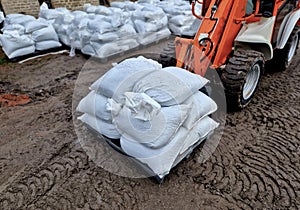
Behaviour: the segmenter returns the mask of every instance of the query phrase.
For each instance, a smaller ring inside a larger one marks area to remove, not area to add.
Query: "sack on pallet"
[[[198,75],[191,73],[187,71],[183,71],[182,69],[174,67],[164,68],[162,71],[157,71],[150,74],[145,77],[136,83],[133,89],[133,92],[145,93],[163,106],[170,106],[177,105],[182,103],[191,96],[208,83],[208,80]],[[171,85],[175,83],[177,85]]]
[[[154,173],[156,175],[163,177],[168,174],[177,158],[179,153],[181,150],[184,141],[188,133],[186,129],[181,127],[170,143],[163,147],[158,149],[154,149],[147,147],[144,145],[126,138],[122,136],[120,141],[121,147],[125,153],[137,159],[143,163],[149,166],[149,167]]]
[[[25,27],[19,24],[12,24],[4,26],[1,31],[4,32],[15,31],[20,35],[24,35],[25,33]]]
[[[10,31],[12,32],[6,32],[2,35],[0,35],[0,39],[5,53],[10,59],[28,54],[34,53],[35,49],[34,45],[34,41],[27,35],[19,35],[18,32],[14,31]]]
[[[218,108],[216,103],[209,97],[203,93],[199,91],[193,95],[183,103],[186,104],[193,104],[192,108],[188,117],[184,123],[183,126],[188,129],[192,129],[198,122],[200,120],[208,116],[216,111],[217,109]]]
[[[78,118],[80,120],[89,126],[96,131],[96,132],[105,136],[112,139],[120,139],[121,137],[121,136],[117,130],[116,131],[115,125],[109,122],[101,120],[101,119],[95,117],[88,114],[85,114]]]
[[[129,37],[133,38],[135,37],[132,37],[137,35],[137,33],[133,25],[129,23],[127,23],[120,27],[116,33],[120,38],[124,38],[129,36]]]
[[[204,140],[219,126],[219,123],[218,123],[209,117],[205,117],[196,123],[196,124],[193,128],[189,130],[187,137],[186,137],[182,148],[180,154],[182,154],[186,151],[189,150],[187,149],[201,140],[203,141]]]
[[[149,59],[145,58],[141,56],[137,58],[131,58],[124,61],[115,66],[102,77],[98,80],[92,84],[91,89],[96,91],[105,96],[109,98],[113,98],[120,103],[124,102],[125,98],[124,93],[127,92],[132,92],[133,87],[136,82],[140,80],[147,75],[154,71],[162,69],[162,67],[159,63]]]
[[[36,50],[41,51],[47,50],[50,49],[57,48],[62,46],[60,42],[56,41],[48,40],[47,41],[43,41],[37,42],[35,44]]]
[[[111,121],[112,119],[112,115],[111,111],[107,109],[108,105],[108,98],[99,94],[98,95],[95,91],[91,91],[88,95],[81,100],[77,108],[78,113],[79,112],[86,113],[90,115],[106,121]]]
[[[162,29],[157,32],[153,32],[145,34],[138,34],[138,36],[137,41],[142,45],[147,45],[155,42],[160,40],[168,38],[171,34],[170,30],[166,27],[167,28]]]
[[[96,41],[94,42],[100,41],[106,43],[104,42],[109,42],[114,41],[120,37],[114,32],[101,33],[97,32],[96,32],[91,35],[90,41]]]
[[[57,34],[52,25],[49,25],[48,27],[35,31],[32,34],[32,39],[37,42],[45,41],[50,40],[55,41],[59,41]]]
[[[86,55],[95,56],[96,52],[92,45],[88,44],[87,44],[83,46],[81,50],[82,53]]]
[[[141,143],[148,147],[157,149],[162,147],[169,143],[172,138],[176,133],[186,118],[191,107],[187,105],[177,105],[179,106],[162,107],[158,113],[152,119],[147,121],[143,120],[137,119],[130,109],[125,105],[117,117],[115,117],[113,121],[120,133],[127,139]]]
[[[115,30],[112,26],[111,23],[108,22],[106,17],[100,18],[102,17],[98,17],[94,20],[90,20],[87,25],[88,30],[95,32],[96,32],[102,33],[111,32]],[[99,21],[100,19],[100,23]]]
[[[38,30],[45,28],[49,26],[50,25],[44,22],[45,21],[37,20],[32,20],[34,21],[30,21],[26,23],[25,23],[24,27],[25,25],[25,32],[27,33],[31,33]]]
[[[136,30],[138,33],[143,34],[150,32],[155,32],[159,30],[159,27],[153,23],[145,22],[141,20],[135,20],[134,22]]]
[[[180,26],[191,25],[193,22],[195,18],[191,15],[192,16],[179,15],[172,17],[169,21],[169,22],[178,26]]]

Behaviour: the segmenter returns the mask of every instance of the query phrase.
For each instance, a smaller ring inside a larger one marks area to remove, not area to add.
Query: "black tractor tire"
[[[167,44],[167,45],[162,51],[159,57],[159,61],[158,62],[164,67],[172,66],[176,66],[177,61],[176,58],[175,45],[174,41],[172,41]]]
[[[293,31],[288,40],[284,48],[282,49],[278,49],[274,51],[273,59],[269,62],[267,64],[267,68],[271,71],[276,72],[285,71],[290,65],[292,61],[292,60],[297,53],[297,51],[299,43],[299,28],[300,27],[296,26]],[[295,47],[296,44],[296,49]]]
[[[221,79],[223,83],[227,102],[227,106],[228,110],[233,111],[240,110],[248,105],[253,98],[261,79],[261,77],[264,71],[265,64],[265,60],[264,55],[260,52],[252,50],[237,50],[229,60],[225,68],[221,74]]]

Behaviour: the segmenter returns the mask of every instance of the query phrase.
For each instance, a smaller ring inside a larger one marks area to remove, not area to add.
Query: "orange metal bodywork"
[[[177,67],[185,68],[197,74],[204,76],[208,68],[217,68],[224,64],[232,52],[233,43],[242,26],[242,21],[237,21],[237,18],[241,18],[245,17],[247,0],[243,0],[239,1],[235,0],[227,1],[220,1],[220,2],[216,11],[213,16],[211,9],[216,3],[216,0],[212,0],[204,17],[198,32],[193,40],[192,39],[176,38],[175,43],[176,47]],[[204,33],[210,41],[202,45],[198,41],[202,39]]]
[[[177,64],[177,67],[184,68],[202,76],[205,76],[207,69],[217,69],[226,64],[232,54],[235,40],[242,27],[243,22],[247,24],[260,21],[262,15],[259,14],[261,1],[259,0],[256,1],[255,10],[253,14],[246,17],[246,12],[247,0],[205,0],[201,1],[197,0],[192,3],[193,13],[196,17],[202,19],[202,23],[194,39],[181,38],[177,37],[175,40]],[[284,0],[274,0],[273,16],[277,16],[278,9],[283,6],[286,1]],[[197,3],[204,2],[203,6],[205,13],[204,15],[202,11],[202,16],[196,15],[194,10],[196,1]],[[205,43],[198,43],[204,37]],[[300,8],[300,0],[297,7]],[[300,26],[300,21],[296,24]],[[217,9],[213,6],[217,5]],[[213,8],[215,9],[213,13]]]

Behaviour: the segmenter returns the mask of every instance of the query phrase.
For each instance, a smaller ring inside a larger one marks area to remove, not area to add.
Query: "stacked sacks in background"
[[[79,104],[77,110],[86,114],[79,118],[79,119],[101,134],[113,139],[120,138],[121,147],[125,153],[139,160],[150,167],[154,173],[162,177],[169,173],[170,169],[174,166],[180,157],[188,151],[193,146],[206,139],[219,125],[208,116],[217,110],[217,105],[212,99],[198,91],[207,84],[208,80],[184,70],[175,67],[171,67],[162,69],[161,65],[154,61],[141,57],[128,59],[117,65],[109,71],[92,85],[90,94],[83,99]],[[103,124],[104,121],[109,124]]]
[[[171,1],[162,1],[157,4],[158,7],[162,8],[167,15],[169,19],[168,24],[169,29],[171,30],[174,35],[179,35],[194,36],[198,29],[202,21],[198,19],[192,14],[192,10],[191,6],[188,1],[177,1],[173,0]],[[196,10],[200,12],[201,10],[201,5],[197,3],[197,7]]]
[[[171,34],[170,30],[168,28],[168,18],[162,9],[151,4],[141,3],[143,7],[136,10],[132,13],[132,19],[134,23],[135,28],[138,34],[138,40],[140,44],[145,45],[152,43],[165,38],[168,38]]]
[[[36,51],[42,51],[62,46],[60,45],[57,35],[55,31],[51,25],[43,19],[36,19],[32,16],[19,14],[12,14],[7,16],[4,22],[3,33],[0,37],[3,49],[6,54],[10,59],[34,53]]]
[[[118,13],[114,13],[110,16],[96,15],[96,18],[88,23],[88,31],[93,34],[90,41],[91,46],[95,49],[95,56],[100,58],[104,58],[136,47],[139,45],[136,39],[137,34],[128,15],[125,11],[124,13],[120,12]],[[102,24],[96,24],[100,22]]]

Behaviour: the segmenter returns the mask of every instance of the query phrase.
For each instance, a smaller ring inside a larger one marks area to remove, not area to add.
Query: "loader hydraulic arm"
[[[176,38],[175,44],[176,42],[177,64],[178,67],[185,68],[198,74],[204,76],[208,68],[211,67],[216,68],[224,64],[232,51],[233,43],[236,36],[240,30],[242,25],[242,21],[236,21],[236,19],[245,17],[247,0],[203,0],[203,9],[207,10],[202,19],[202,23],[194,39],[190,40],[180,38]]]

